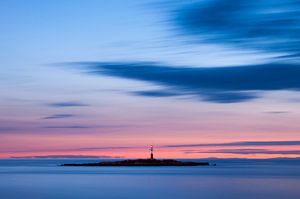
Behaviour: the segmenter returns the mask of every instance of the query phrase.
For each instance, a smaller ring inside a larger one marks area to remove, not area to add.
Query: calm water
[[[218,165],[214,167],[61,167],[55,166],[62,163],[75,162],[85,162],[98,161],[100,160],[58,159],[8,159],[2,159],[0,162],[0,198],[3,199],[35,198],[33,199],[78,198],[102,198],[104,199],[115,198],[119,199],[124,198],[172,198],[177,199],[181,198],[230,199],[300,199],[300,160],[270,160],[266,161],[248,160],[212,160]]]

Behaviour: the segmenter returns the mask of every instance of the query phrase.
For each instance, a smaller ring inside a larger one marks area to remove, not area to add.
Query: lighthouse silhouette
[[[154,159],[153,150],[153,145],[151,145],[150,148],[150,153],[151,151],[150,155],[150,159],[153,160]]]

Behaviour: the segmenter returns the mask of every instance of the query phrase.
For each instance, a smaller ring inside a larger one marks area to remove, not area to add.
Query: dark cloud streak
[[[63,101],[65,102],[59,102],[47,104],[49,105],[47,106],[60,108],[65,107],[77,107],[88,106],[88,105],[83,103],[72,101]]]
[[[300,48],[300,2],[293,0],[255,0],[251,1],[245,0],[239,0],[235,1],[229,0],[211,0],[209,1],[194,1],[180,5],[175,12],[172,20],[177,28],[177,31],[182,35],[198,39],[199,43],[206,42],[220,44],[227,44],[244,48],[252,48],[274,52],[287,53],[290,58],[295,57],[299,58]]]
[[[248,50],[252,48],[263,50],[273,54],[278,53],[277,61],[299,58],[300,52],[300,2],[293,0],[255,0],[251,1],[245,0],[211,0],[207,1],[190,1],[176,4],[176,8],[172,7],[173,10],[171,20],[180,34],[192,38],[193,43],[197,45],[206,42],[213,44],[223,44],[235,46]],[[82,62],[80,64],[88,67],[87,73],[92,74],[98,74],[118,77],[154,83],[164,87],[162,90],[143,91],[135,91],[130,93],[141,96],[156,97],[170,97],[183,95],[187,95],[195,97],[205,101],[220,103],[234,103],[247,101],[258,98],[262,92],[270,91],[287,90],[299,91],[300,87],[300,69],[299,64],[277,63],[270,63],[258,65],[254,65],[230,67],[222,67],[198,68],[186,66],[182,67],[174,67],[171,65],[152,62],[133,62],[129,63],[121,62]]]
[[[68,126],[70,125],[67,125],[63,126],[46,126],[43,128],[50,129],[83,129],[90,128],[94,128],[94,126],[80,125],[72,125]]]
[[[195,144],[169,145],[165,145],[162,147],[171,148],[175,148],[194,147],[208,147],[213,146],[211,147],[218,146],[300,146],[300,141],[247,141],[243,142],[237,142],[221,143],[217,143],[199,144]]]
[[[10,153],[29,152],[77,152],[96,151],[104,151],[109,150],[107,151],[114,150],[122,150],[141,149],[145,149],[145,147],[133,146],[105,146],[101,147],[101,146],[99,147],[91,147],[73,148],[59,148],[47,149],[43,149],[37,148],[39,149],[18,150],[4,149],[0,149],[0,152]]]
[[[202,100],[220,103],[233,103],[246,101],[259,97],[259,92],[269,91],[288,90],[298,91],[300,88],[300,66],[291,64],[281,64],[275,63],[269,64],[229,67],[213,67],[209,68],[183,67],[174,67],[167,65],[151,62],[134,62],[130,63],[116,62],[84,62],[78,63],[86,67],[89,74],[114,76],[118,77],[155,83],[165,87],[165,90],[143,91],[134,92],[134,94],[143,96],[166,97],[182,95],[192,95],[197,97]]]
[[[273,114],[286,114],[290,112],[284,111],[269,111],[264,113]]]
[[[56,115],[52,115],[42,118],[43,119],[61,119],[73,117],[76,115],[70,114],[54,114]]]
[[[57,125],[45,126],[42,128],[51,129],[86,129],[91,128],[108,129],[112,129],[117,128],[115,129],[124,128],[128,127],[128,125],[89,125],[85,124],[87,125]]]
[[[183,151],[188,154],[193,153],[214,153],[231,154],[238,154],[242,155],[257,154],[271,154],[290,155],[300,155],[300,150],[276,150],[258,149],[219,149],[215,150],[200,151],[194,150],[189,150]]]
[[[9,158],[24,158],[41,159],[47,159],[47,158],[51,159],[68,158],[121,158],[121,156],[112,156],[102,155],[98,156],[86,155],[45,155],[43,156],[12,156]]]

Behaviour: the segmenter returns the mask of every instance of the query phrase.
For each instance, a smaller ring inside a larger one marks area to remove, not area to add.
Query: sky
[[[293,0],[236,0],[194,0],[185,2],[174,0],[114,0],[108,1],[86,0],[62,1],[13,0],[0,2],[0,158],[19,157],[113,157],[140,158],[149,156],[149,146],[154,145],[156,158],[251,158],[300,157],[300,65],[300,2]]]

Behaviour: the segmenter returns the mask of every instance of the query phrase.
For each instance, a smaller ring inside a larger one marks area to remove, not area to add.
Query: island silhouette
[[[179,161],[172,159],[164,159],[160,160],[154,158],[153,150],[153,146],[151,146],[150,149],[150,158],[146,159],[132,159],[116,161],[101,162],[91,163],[73,163],[63,164],[60,166],[208,166],[211,165],[207,162],[187,162]]]

